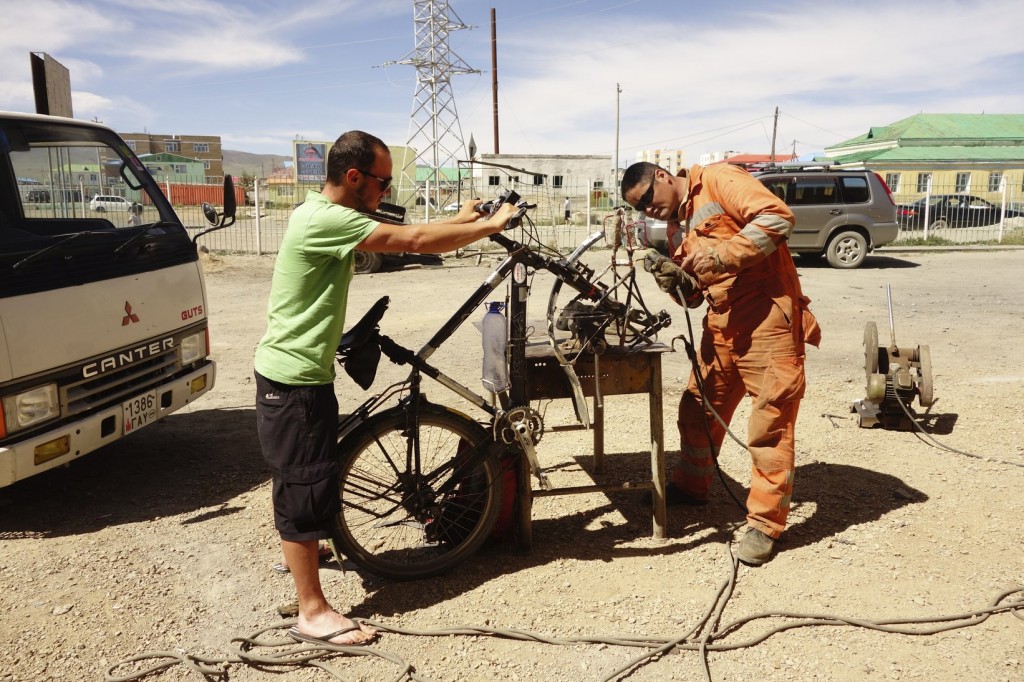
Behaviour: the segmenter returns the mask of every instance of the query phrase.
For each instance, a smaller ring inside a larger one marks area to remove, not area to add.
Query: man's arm
[[[740,232],[707,252],[689,254],[682,265],[706,282],[714,275],[734,274],[763,260],[773,253],[791,235],[795,220],[791,210],[758,180],[742,169],[724,166],[712,175],[705,171],[704,182],[715,189],[723,204],[722,208],[743,226]]]
[[[465,203],[457,214],[449,219],[429,224],[395,225],[381,223],[357,246],[361,250],[380,253],[397,252],[426,253],[441,253],[454,250],[494,233],[501,231],[518,209],[513,204],[502,204],[493,216],[483,218],[474,210],[479,201],[475,200]]]

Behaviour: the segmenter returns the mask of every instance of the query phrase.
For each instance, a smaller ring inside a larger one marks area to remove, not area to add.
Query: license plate
[[[135,397],[122,403],[123,415],[123,434],[129,433],[157,419],[157,405],[156,390]]]

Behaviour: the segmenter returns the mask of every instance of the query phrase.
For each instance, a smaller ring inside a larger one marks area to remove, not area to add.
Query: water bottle
[[[506,358],[507,334],[506,320],[501,311],[503,304],[499,302],[490,302],[482,322],[483,363],[482,370],[482,382],[485,389],[494,393],[498,393],[508,390],[509,386]]]

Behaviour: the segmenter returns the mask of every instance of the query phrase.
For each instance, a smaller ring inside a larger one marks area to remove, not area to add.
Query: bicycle
[[[489,536],[502,505],[503,471],[527,461],[533,474],[547,485],[534,449],[544,431],[542,414],[528,404],[526,378],[526,305],[529,294],[528,271],[546,270],[557,276],[548,305],[548,334],[554,353],[574,388],[574,402],[581,421],[588,422],[583,392],[571,366],[581,352],[601,352],[610,342],[632,347],[655,342],[657,333],[672,322],[667,312],[651,313],[640,298],[633,269],[625,278],[613,273],[611,283],[602,280],[614,267],[597,276],[580,258],[603,235],[596,231],[566,258],[542,244],[527,213],[534,207],[522,201],[510,227],[523,222],[524,243],[498,233],[489,237],[509,254],[418,352],[403,346],[382,333],[379,324],[390,302],[387,296],[380,299],[341,339],[336,359],[364,391],[372,385],[381,354],[394,363],[412,367],[409,377],[370,397],[339,423],[338,449],[340,510],[331,536],[337,547],[357,565],[375,574],[401,580],[423,578],[447,571],[475,552]],[[508,365],[509,389],[489,400],[432,366],[427,359],[510,277]],[[421,391],[422,374],[430,377],[487,414],[483,423],[447,406],[428,401]],[[560,325],[574,331],[572,350],[557,337]],[[558,304],[563,283],[574,293],[565,311]],[[509,190],[489,205],[519,201],[519,196]]]

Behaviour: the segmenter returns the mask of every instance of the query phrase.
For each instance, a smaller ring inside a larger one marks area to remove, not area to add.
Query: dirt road
[[[798,470],[791,523],[773,560],[759,569],[741,567],[721,625],[764,612],[810,613],[865,620],[932,618],[980,609],[1024,581],[1020,519],[1024,516],[1024,349],[1024,251],[880,254],[850,273],[802,258],[799,272],[825,334],[821,349],[808,352],[808,389],[797,426]],[[293,598],[290,579],[270,571],[279,554],[269,506],[269,479],[259,455],[254,428],[251,353],[262,332],[273,258],[227,255],[206,260],[218,386],[192,407],[72,466],[0,490],[0,682],[101,679],[109,666],[145,651],[161,650],[220,657],[234,638],[280,622],[274,607]],[[718,481],[708,507],[669,509],[669,541],[652,540],[650,516],[636,494],[591,494],[538,499],[534,509],[534,550],[523,554],[514,543],[491,546],[444,579],[397,584],[328,566],[321,574],[335,604],[394,628],[435,631],[456,626],[521,629],[551,637],[683,637],[697,623],[730,572],[726,549],[731,526],[743,518]],[[915,636],[849,627],[807,627],[781,632],[754,646],[707,654],[715,680],[1024,680],[1024,621],[1006,612],[957,631]],[[409,660],[423,678],[438,680],[602,680],[641,651],[605,643],[550,644],[495,638],[388,634],[377,646]],[[930,345],[937,401],[927,422],[939,442],[978,457],[941,450],[913,433],[859,428],[848,405],[865,394],[863,334],[865,322],[876,321],[883,344],[889,337],[885,284],[891,284],[899,346]],[[353,287],[350,324],[381,294],[393,297],[382,328],[416,349],[486,275],[488,264],[460,261],[442,269],[412,269],[360,277]],[[648,437],[644,396],[609,398],[609,476],[642,476]],[[539,449],[541,460],[562,481],[590,481],[587,434],[547,434]],[[468,324],[433,359],[463,382],[478,385],[480,333]],[[691,680],[701,678],[701,655],[683,650],[637,668],[630,680]],[[682,352],[665,357],[665,430],[670,455],[678,448],[674,409],[687,365]],[[332,662],[349,679],[392,680],[399,670],[387,661],[344,658]],[[728,443],[720,456],[723,475],[740,496],[749,479],[749,455]],[[715,638],[726,645],[743,643],[785,622],[776,618],[746,623]],[[272,672],[233,664],[229,680],[279,680]],[[344,374],[337,381],[343,411],[360,401],[361,393]],[[538,323],[551,282],[538,275],[531,310]],[[287,680],[325,680],[327,672],[308,668],[288,671]],[[179,664],[156,679],[203,679]],[[560,401],[547,409],[549,424],[567,420],[569,409]],[[641,280],[649,300],[668,305],[646,275]],[[680,308],[676,309],[669,339],[687,328]],[[376,386],[403,373],[383,365]],[[429,396],[446,403],[445,389],[432,385]],[[745,406],[733,423],[744,434]]]

